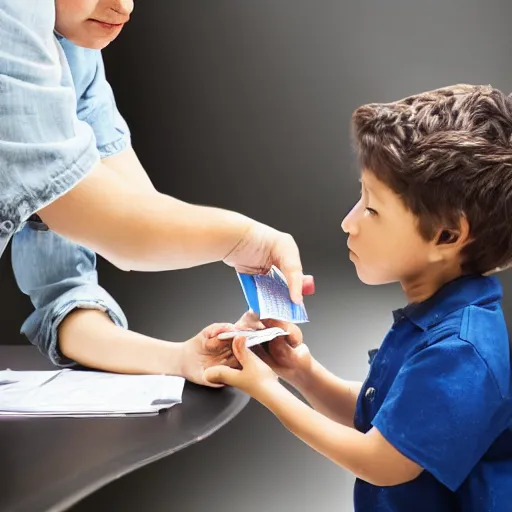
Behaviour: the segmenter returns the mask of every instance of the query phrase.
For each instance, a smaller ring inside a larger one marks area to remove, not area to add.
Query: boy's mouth
[[[352,250],[350,246],[347,246],[348,251],[348,255],[349,259],[355,258],[357,259],[358,257],[356,253]]]

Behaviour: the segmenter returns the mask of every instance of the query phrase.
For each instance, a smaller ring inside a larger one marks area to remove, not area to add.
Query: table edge
[[[45,509],[45,512],[64,512],[81,501],[114,481],[175,453],[199,442],[211,436],[235,418],[248,404],[251,397],[245,394],[239,404],[234,407],[233,411],[220,422],[211,427],[204,433],[180,445],[169,449],[126,466],[116,471],[113,470],[87,485],[65,497],[50,507]]]

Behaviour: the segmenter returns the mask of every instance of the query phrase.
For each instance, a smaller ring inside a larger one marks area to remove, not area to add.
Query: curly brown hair
[[[512,99],[493,87],[460,84],[414,95],[392,103],[370,104],[359,107],[352,115],[353,134],[361,167],[372,173],[398,195],[406,206],[418,219],[419,232],[427,240],[432,240],[440,228],[457,228],[462,214],[466,217],[470,228],[469,241],[462,250],[462,272],[467,273],[486,273],[506,268],[512,261],[512,220],[508,215],[512,208]]]

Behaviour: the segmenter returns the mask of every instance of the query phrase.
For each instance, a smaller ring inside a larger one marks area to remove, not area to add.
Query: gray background
[[[137,0],[133,17],[122,36],[105,51],[106,69],[120,108],[131,126],[134,146],[158,189],[185,200],[235,209],[294,235],[302,251],[305,271],[316,276],[317,294],[305,302],[312,322],[304,327],[305,339],[317,359],[338,375],[351,379],[365,379],[368,349],[378,346],[391,321],[391,309],[404,304],[398,285],[371,288],[359,283],[346,254],[345,238],[338,225],[358,196],[357,170],[349,138],[350,113],[360,104],[373,101],[391,101],[410,94],[458,82],[489,83],[505,91],[512,91],[511,1],[441,0],[380,0],[349,2],[329,0],[196,1]],[[78,505],[74,510],[155,510],[253,512],[352,510],[352,476],[302,444],[259,404],[252,402],[240,416],[210,439],[113,483]],[[101,283],[122,305],[134,330],[174,341],[187,339],[211,322],[237,320],[246,306],[234,272],[221,264],[160,274],[123,273],[101,260],[99,266]],[[13,282],[9,256],[0,262],[4,343],[27,343],[17,332],[32,307]],[[510,323],[512,274],[501,276],[505,291],[504,307]]]

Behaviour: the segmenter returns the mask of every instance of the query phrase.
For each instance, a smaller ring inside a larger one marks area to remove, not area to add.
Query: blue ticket
[[[251,310],[258,314],[260,319],[272,319],[295,323],[304,323],[309,321],[306,311],[304,306],[296,304],[291,300],[288,285],[282,273],[276,267],[272,267],[269,273],[265,275],[254,275],[237,273],[249,308]]]

